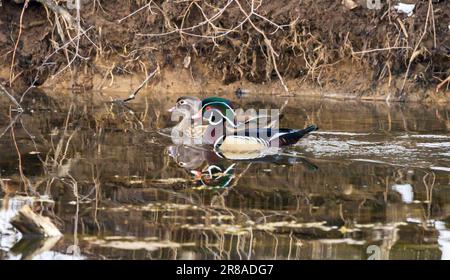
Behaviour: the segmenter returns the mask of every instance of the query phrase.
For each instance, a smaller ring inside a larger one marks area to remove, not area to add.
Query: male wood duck
[[[236,112],[232,102],[226,99],[218,97],[210,97],[202,100],[192,97],[180,97],[177,101],[176,106],[170,111],[185,112],[183,120],[174,128],[178,131],[188,131],[187,135],[202,137],[204,143],[214,145],[214,149],[222,154],[228,153],[228,158],[233,158],[232,154],[236,154],[236,159],[240,159],[260,157],[270,154],[276,154],[279,148],[295,144],[303,137],[309,133],[318,130],[317,125],[311,125],[304,129],[273,128],[267,127],[247,128],[248,121],[238,122],[236,118]],[[200,120],[204,119],[208,122],[205,124],[200,123],[193,127],[192,120]]]
[[[275,155],[279,153],[281,148],[288,146],[293,145],[306,135],[311,132],[318,130],[317,125],[311,125],[304,129],[290,129],[284,128],[274,129],[270,128],[252,129],[248,129],[240,133],[230,134],[223,134],[214,142],[214,150],[228,159],[241,160],[252,158],[265,157],[269,155]]]

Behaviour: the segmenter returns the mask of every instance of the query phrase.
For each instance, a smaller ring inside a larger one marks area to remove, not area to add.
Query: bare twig
[[[21,180],[25,187],[25,191],[26,193],[29,186],[30,186],[29,181],[26,177],[23,171],[22,161],[22,157],[17,143],[14,128],[14,126],[11,126],[10,130],[13,143],[17,153],[18,159],[18,164],[19,172],[21,179]],[[10,120],[12,124],[13,122],[13,120],[11,116],[11,110],[10,113]]]
[[[15,109],[20,112],[23,112],[23,109],[17,100],[8,92],[4,86],[0,83],[0,93],[4,93],[14,104],[17,108]]]
[[[19,25],[19,29],[18,36],[16,40],[13,53],[10,70],[10,78],[9,82],[11,88],[12,84],[12,83],[14,79],[14,69],[16,53],[20,40],[23,28],[23,18],[25,11],[26,10],[28,6],[29,0],[25,0],[24,5],[21,12],[20,16]]]
[[[46,56],[42,64],[37,68],[37,72],[30,86],[23,92],[21,98],[20,97],[20,102],[21,104],[27,94],[31,89],[35,87],[35,85],[39,78],[39,76],[44,67],[50,65],[49,61],[51,57],[52,57],[57,53],[62,50],[64,50],[77,39],[84,35],[86,38],[87,36],[87,32],[94,28],[93,25],[85,30],[80,30],[80,33],[58,48],[53,51],[53,52]],[[61,74],[61,71],[57,72]]]
[[[12,120],[11,118],[9,125],[4,129],[2,133],[0,133],[0,138],[2,138],[10,128],[14,126],[14,125],[20,117],[22,114],[21,113],[17,114]]]
[[[415,46],[414,48],[408,64],[404,79],[403,80],[402,86],[400,90],[400,94],[404,94],[403,93],[412,63],[415,59],[415,58],[422,52],[418,50],[427,32],[430,15],[432,13],[433,7],[432,0],[429,0],[428,5],[428,9],[426,18],[425,23],[422,34],[419,40]]]
[[[243,8],[238,0],[234,0],[238,5],[242,13],[246,15],[249,19],[249,22],[255,30],[263,36],[265,44],[270,51],[270,55],[274,68],[275,71],[283,87],[286,92],[289,92],[289,90],[284,81],[284,80],[279,71],[277,65],[276,57],[278,57],[278,55],[273,48],[271,42],[267,36],[261,29],[256,26],[250,18],[251,15],[256,14],[254,11],[254,0],[252,0],[251,5],[251,13],[247,14],[245,10]]]
[[[158,65],[154,71],[149,74],[146,78],[132,94],[127,98],[123,100],[120,100],[124,103],[128,102],[135,99],[140,90],[146,85],[148,81],[158,73],[160,69]]]
[[[278,54],[274,49],[270,40],[265,32],[261,29],[252,21],[252,17],[256,17],[265,21],[276,28],[271,34],[291,25],[280,25],[262,15],[261,15],[256,11],[262,4],[261,0],[257,6],[255,6],[255,0],[249,2],[251,8],[249,12],[246,11],[238,0],[230,0],[212,16],[208,18],[199,4],[195,2],[196,7],[198,7],[202,14],[205,20],[191,27],[177,27],[173,30],[162,33],[146,34],[137,34],[135,35],[153,37],[166,36],[172,34],[176,34],[202,38],[211,39],[217,45],[214,40],[226,36],[242,27],[247,21],[251,25],[253,29],[263,36],[264,42],[268,50],[268,63],[271,63],[285,91],[290,92],[278,68],[277,61]],[[232,3],[236,3],[245,18],[239,22],[236,26],[226,29],[218,27],[214,23],[225,11]],[[212,31],[212,35],[196,34],[191,32],[205,25],[211,26]],[[146,5],[152,4],[150,3]]]
[[[450,76],[447,77],[447,78],[440,83],[438,85],[436,88],[436,92],[437,92],[447,83],[449,83],[450,85]]]
[[[56,14],[61,16],[72,26],[74,26],[74,23],[75,21],[71,14],[68,11],[51,0],[35,0],[46,7],[47,7]],[[26,0],[27,2],[30,0]],[[75,0],[77,1],[79,0]]]
[[[151,5],[153,1],[151,0],[150,2],[140,8],[128,15],[119,20],[118,19],[118,23],[122,23],[122,22],[130,17],[131,17],[136,14],[143,10],[143,9],[148,8],[150,9]]]

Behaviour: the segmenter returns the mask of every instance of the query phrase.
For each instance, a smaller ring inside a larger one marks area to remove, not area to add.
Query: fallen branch
[[[135,99],[140,90],[146,85],[148,81],[158,73],[160,69],[158,64],[156,69],[146,77],[146,78],[132,94],[127,98],[123,100],[117,100],[123,103],[125,103]]]
[[[31,236],[52,237],[61,236],[62,234],[57,227],[53,224],[49,218],[34,213],[29,205],[26,205],[21,208],[16,216],[11,219],[10,223],[20,232],[25,236]]]

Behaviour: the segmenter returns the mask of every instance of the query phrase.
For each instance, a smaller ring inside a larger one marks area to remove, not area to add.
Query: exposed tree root
[[[445,35],[449,30],[445,18],[449,16],[450,2],[418,1],[412,18],[392,10],[391,0],[379,10],[371,10],[359,5],[349,9],[339,1],[313,0],[298,1],[294,0],[273,1],[261,0],[210,0],[206,1],[140,0],[123,1],[123,5],[98,0],[86,1],[75,0],[76,8],[68,10],[62,6],[64,2],[49,0],[32,0],[26,12],[26,17],[21,16],[9,5],[0,8],[9,13],[17,27],[9,31],[0,30],[0,45],[9,51],[4,55],[11,67],[9,83],[13,85],[18,80],[25,79],[29,88],[61,76],[71,80],[72,87],[92,88],[83,79],[91,79],[95,74],[103,77],[97,88],[112,86],[117,76],[142,72],[148,77],[147,69],[153,65],[160,65],[161,69],[188,69],[193,83],[204,82],[206,73],[227,84],[244,80],[260,84],[279,80],[284,91],[288,92],[292,79],[297,84],[309,83],[323,88],[341,87],[348,91],[369,94],[378,86],[387,84],[389,92],[406,92],[423,87],[433,90],[448,77],[447,71],[449,63],[446,51],[450,42]],[[45,17],[49,26],[24,28],[32,18],[44,14],[46,9],[52,16]],[[20,46],[36,33],[43,29],[42,40],[34,40],[42,44],[40,52],[31,49],[30,45]],[[2,43],[2,32],[18,39],[12,43]],[[25,4],[22,8],[25,12],[27,0],[16,0]],[[42,5],[32,4],[39,1]]]

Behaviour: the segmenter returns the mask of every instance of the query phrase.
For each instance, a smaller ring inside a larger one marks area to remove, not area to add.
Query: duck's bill
[[[200,180],[202,177],[202,173],[200,171],[196,170],[191,170],[190,172],[194,177],[195,180]]]
[[[176,111],[176,106],[173,107],[169,109],[168,108],[168,112],[172,112]]]

